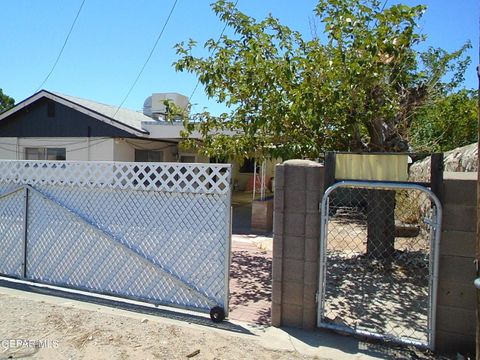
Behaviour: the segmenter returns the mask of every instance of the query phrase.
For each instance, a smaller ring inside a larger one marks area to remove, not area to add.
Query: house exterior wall
[[[1,138],[0,141],[0,159],[13,160],[18,160],[23,159],[23,157],[19,157],[17,143],[17,138],[13,137],[9,138]]]
[[[207,157],[193,152],[189,152],[181,150],[179,150],[178,157],[179,160],[180,158],[180,156],[195,156],[195,162],[200,163],[210,163],[210,159]],[[174,161],[178,161],[176,160],[171,160]]]
[[[246,190],[248,182],[253,176],[253,173],[244,173],[240,172],[241,165],[237,162],[232,162],[232,176],[235,182],[234,184],[235,190],[244,191]],[[275,166],[280,163],[281,163],[281,159],[273,159],[271,160],[266,160],[266,176],[267,180],[275,176]]]
[[[186,155],[196,155],[184,152],[179,152],[178,145],[174,143],[151,140],[123,138],[111,138],[93,137],[89,139],[85,137],[73,138],[51,137],[24,138],[8,137],[0,138],[0,159],[15,160],[25,160],[25,149],[29,147],[66,148],[66,160],[77,161],[135,161],[135,149],[163,151],[163,161],[168,162],[177,162],[179,158],[179,154]],[[203,156],[197,155],[197,162],[203,162],[208,163],[209,159]]]
[[[114,161],[114,139],[110,138],[99,138],[95,137],[89,138],[63,138],[59,137],[31,138],[4,137],[0,139],[0,159],[21,160],[25,160],[25,149],[29,147],[66,148],[66,160],[81,160]]]
[[[115,139],[113,146],[113,153],[114,161],[131,161],[131,162],[135,161],[135,150],[133,146],[128,143],[123,139]]]
[[[153,140],[133,139],[119,138],[115,140],[114,147],[115,161],[135,161],[135,149],[144,150],[148,150],[163,151],[163,162],[176,162],[178,153],[178,144],[170,142],[166,142]]]
[[[93,137],[88,140],[88,138],[62,138],[58,137],[40,138],[20,138],[10,137],[8,138],[0,138],[0,159],[22,160],[25,159],[25,148],[30,147],[55,147],[66,148],[66,154],[67,160],[92,161],[135,161],[135,149],[156,150],[161,150],[164,154],[164,161],[169,162],[176,162],[178,151],[177,144],[157,141],[137,139],[113,138],[101,138]],[[200,157],[198,161],[207,162],[203,157]]]

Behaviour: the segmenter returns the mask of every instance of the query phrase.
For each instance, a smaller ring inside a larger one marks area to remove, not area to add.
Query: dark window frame
[[[255,165],[255,159],[253,158],[247,158],[247,160],[246,158],[241,166],[240,165],[239,173],[252,174],[254,173]]]
[[[43,146],[35,147],[31,146],[24,148],[24,155],[26,160],[43,160],[62,161],[66,161],[66,148],[48,147],[41,147]],[[29,159],[29,151],[32,155],[36,151],[38,159]],[[52,157],[55,156],[55,159],[49,159],[49,157]]]
[[[157,150],[139,149],[135,149],[135,162],[163,162],[164,160],[164,151],[162,150]],[[156,156],[156,155],[160,155],[158,160]]]

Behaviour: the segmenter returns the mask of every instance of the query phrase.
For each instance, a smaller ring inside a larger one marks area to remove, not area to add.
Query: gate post
[[[477,208],[476,203],[476,173],[450,173],[443,183],[443,206],[444,212],[440,247],[439,252],[439,268],[436,327],[436,349],[441,352],[471,354],[475,353],[475,342],[476,326],[475,322],[476,302],[476,288],[472,285],[476,275],[474,264],[475,257]]]
[[[27,278],[27,245],[28,237],[27,239],[28,231],[28,199],[29,191],[28,187],[24,187],[24,204],[23,229],[22,250],[23,254],[22,269],[22,274],[23,278]]]
[[[316,298],[318,285],[320,223],[319,206],[324,189],[324,166],[318,163],[306,160],[290,160],[276,166],[275,183],[273,252],[272,317],[272,326],[290,326],[308,329],[316,328],[316,317],[317,307]]]

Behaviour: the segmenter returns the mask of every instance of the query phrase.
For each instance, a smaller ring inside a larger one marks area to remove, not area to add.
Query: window
[[[180,155],[180,162],[183,163],[195,163],[196,161],[196,156],[194,155]]]
[[[163,160],[163,151],[153,150],[143,150],[135,149],[135,161],[138,162],[162,162]]]
[[[42,147],[40,148],[25,148],[25,159],[28,160],[66,160],[66,148],[46,148]]]
[[[228,158],[226,157],[221,156],[219,157],[211,157],[209,160],[210,163],[229,163]]]
[[[243,164],[240,168],[239,172],[242,173],[254,173],[255,161],[255,159],[249,159],[245,159],[245,160]]]

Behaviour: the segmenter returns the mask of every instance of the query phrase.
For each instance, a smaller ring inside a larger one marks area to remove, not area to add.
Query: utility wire
[[[105,138],[103,139],[99,139],[91,140],[90,145],[82,146],[80,147],[66,148],[69,152],[78,151],[90,148],[94,146],[96,146],[109,140],[113,138]],[[2,143],[0,143],[0,148],[2,150],[12,153],[19,154],[23,152],[21,151],[13,150],[13,149],[2,146],[1,145],[12,146],[16,146],[16,144]],[[42,148],[46,146],[37,146],[34,145],[30,146],[22,146],[22,148],[27,147],[31,147],[35,148],[42,147]],[[47,146],[46,148],[51,148],[51,146]],[[56,146],[60,146],[62,145],[56,144]],[[83,142],[79,142],[79,144],[81,143]],[[84,141],[83,144],[85,143]]]
[[[38,92],[48,80],[51,75],[56,67],[62,55],[67,43],[76,23],[79,16],[84,5],[86,0],[83,0],[79,8],[72,24],[63,44],[59,53],[50,71],[43,81],[38,87],[35,92]]]
[[[381,12],[384,10],[387,4],[388,0],[385,0],[381,10]]]
[[[161,38],[175,8],[178,1],[179,0],[175,0],[173,4],[166,20],[153,46],[148,56],[140,70],[136,78],[132,84],[126,95],[120,104],[117,108],[113,116],[114,119],[120,109],[128,98],[131,92],[135,86],[139,79],[145,68],[152,56],[155,50],[158,43]]]
[[[190,101],[194,95],[199,85],[200,81],[198,78],[195,86],[189,98],[189,103]],[[217,43],[220,41],[228,25],[226,22],[225,25],[222,30],[218,38]],[[236,0],[236,1],[234,5],[236,8],[239,1],[240,0]],[[211,56],[213,56],[215,52],[215,47],[212,51]]]

